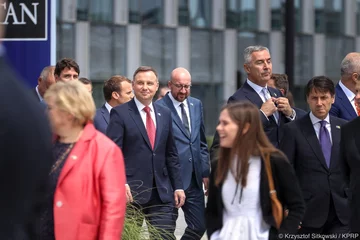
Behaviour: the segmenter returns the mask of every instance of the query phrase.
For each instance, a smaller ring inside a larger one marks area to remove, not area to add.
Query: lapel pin
[[[158,116],[161,116],[161,113],[158,113]]]
[[[338,125],[337,124],[336,128],[340,129],[340,126]]]
[[[278,94],[274,93],[274,96],[277,97],[277,95]]]
[[[191,106],[193,106],[193,103],[190,103]]]

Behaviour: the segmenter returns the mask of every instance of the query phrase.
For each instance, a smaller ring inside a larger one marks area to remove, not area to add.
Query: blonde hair
[[[44,96],[45,101],[48,101],[49,97],[53,99],[56,106],[61,110],[71,114],[80,125],[85,125],[88,121],[92,121],[95,115],[96,109],[94,101],[91,95],[86,88],[85,85],[78,81],[71,81],[65,82],[59,81],[49,87]]]

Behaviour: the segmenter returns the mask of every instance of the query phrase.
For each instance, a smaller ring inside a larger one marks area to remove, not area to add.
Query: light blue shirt
[[[322,121],[322,120],[318,118],[311,112],[310,112],[309,116],[314,128],[317,137],[319,140],[319,133],[321,125],[320,121]],[[331,143],[332,142],[331,127],[330,123],[329,114],[328,114],[324,120],[326,123],[326,125],[325,126],[329,133],[330,139]]]

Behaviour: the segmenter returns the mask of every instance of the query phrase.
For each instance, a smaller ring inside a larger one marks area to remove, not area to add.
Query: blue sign
[[[56,5],[55,0],[8,0],[7,2],[0,4],[0,8],[5,9],[5,16],[4,21],[0,23],[7,27],[5,36],[2,40],[6,50],[6,54],[13,66],[31,88],[37,86],[37,80],[43,68],[50,65],[55,65],[56,57]]]

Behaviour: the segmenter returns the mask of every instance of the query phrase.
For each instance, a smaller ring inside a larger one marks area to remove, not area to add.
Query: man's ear
[[[283,89],[279,89],[283,96],[285,97],[285,90]]]
[[[39,86],[42,80],[42,78],[40,76],[38,79],[38,84]]]

